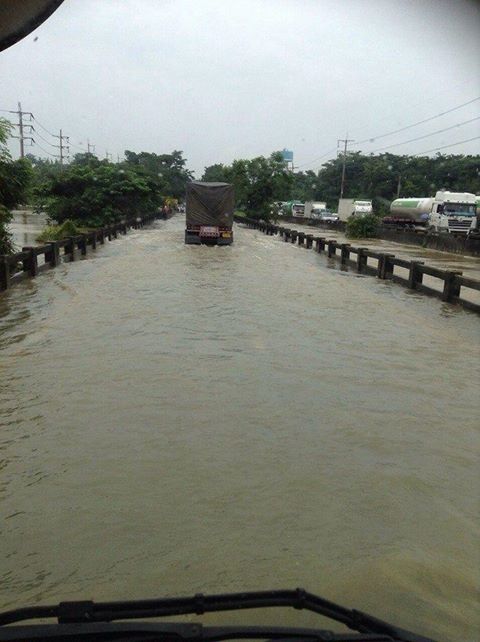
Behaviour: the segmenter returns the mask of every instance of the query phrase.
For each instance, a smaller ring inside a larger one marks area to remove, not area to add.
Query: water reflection
[[[183,245],[183,220],[173,219],[118,239],[79,261],[39,276],[34,287],[21,283],[0,299],[1,437],[2,477],[1,512],[11,518],[3,522],[0,600],[3,607],[78,598],[115,599],[198,592],[306,586],[310,590],[443,640],[478,638],[475,597],[478,580],[478,364],[478,317],[397,286],[338,269],[338,262],[237,226],[235,244],[227,248],[201,248]],[[282,623],[315,623],[305,614],[280,613]],[[263,614],[262,621],[273,622],[274,614]]]

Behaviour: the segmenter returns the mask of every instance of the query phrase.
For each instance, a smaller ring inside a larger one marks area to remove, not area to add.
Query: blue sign
[[[293,164],[293,151],[285,149],[283,149],[282,152],[283,160],[286,162],[292,162]]]

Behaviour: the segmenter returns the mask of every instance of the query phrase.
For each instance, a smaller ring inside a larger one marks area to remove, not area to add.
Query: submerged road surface
[[[183,245],[183,218],[175,218],[117,239],[84,260],[59,267],[0,296],[0,509],[1,517],[0,608],[73,599],[116,599],[299,586],[446,642],[478,640],[479,530],[478,420],[479,402],[479,317],[387,282],[342,271],[322,256],[238,226],[233,247],[213,248]],[[319,619],[296,611],[280,613],[280,622],[314,624]],[[211,616],[203,621],[245,621],[245,614]],[[271,611],[251,615],[250,622],[278,622]]]

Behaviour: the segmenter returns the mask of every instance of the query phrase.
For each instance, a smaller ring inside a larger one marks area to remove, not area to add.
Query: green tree
[[[0,117],[0,254],[5,254],[10,253],[14,250],[11,236],[8,230],[8,225],[11,220],[11,214],[10,210],[19,204],[27,200],[32,178],[32,170],[30,161],[26,159],[21,159],[13,161],[9,152],[6,144],[12,130],[12,124],[7,120]]]
[[[210,166],[205,167],[203,175],[201,180],[207,182],[227,182],[227,177],[226,173],[228,168],[222,164],[218,163]]]
[[[96,227],[108,224],[158,208],[162,199],[157,183],[140,171],[101,161],[101,163],[94,165],[73,164],[65,168],[60,174],[51,177],[41,188],[38,193],[38,199],[51,221],[61,224],[68,219],[82,227]]]
[[[260,156],[250,160],[243,159],[234,161],[231,166],[225,167],[225,179],[234,185],[237,207],[244,210],[250,216],[267,220],[273,216],[273,202],[277,200],[285,200],[290,197],[293,181],[293,175],[287,169],[281,153],[276,151],[267,158]]]
[[[127,150],[125,152],[125,161],[122,165],[126,167],[133,167],[141,173],[150,178],[150,180],[155,181],[165,197],[170,196],[178,199],[184,196],[186,183],[192,180],[193,176],[192,172],[186,168],[186,159],[183,158],[183,152],[175,150],[170,154],[158,154],[147,152],[137,153]]]
[[[480,193],[480,156],[451,155],[447,156],[438,154],[436,157],[399,155],[389,153],[364,155],[360,151],[347,154],[346,163],[345,197],[350,198],[373,200],[374,210],[380,214],[387,212],[392,200],[396,198],[399,185],[401,197],[416,196],[433,196],[437,190],[446,189],[452,191]],[[325,200],[330,208],[336,208],[338,202],[341,179],[343,159],[341,157],[326,162],[318,173],[315,191],[315,199]],[[295,174],[295,181],[302,186],[305,179],[304,175]]]

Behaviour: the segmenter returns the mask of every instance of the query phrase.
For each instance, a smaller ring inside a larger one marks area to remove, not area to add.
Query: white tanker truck
[[[444,191],[437,191],[435,197],[405,198],[396,199],[390,205],[390,216],[384,218],[384,223],[400,225],[417,228],[427,228],[431,230],[459,235],[467,235],[476,231],[478,226],[476,208],[477,197],[473,194]]]

